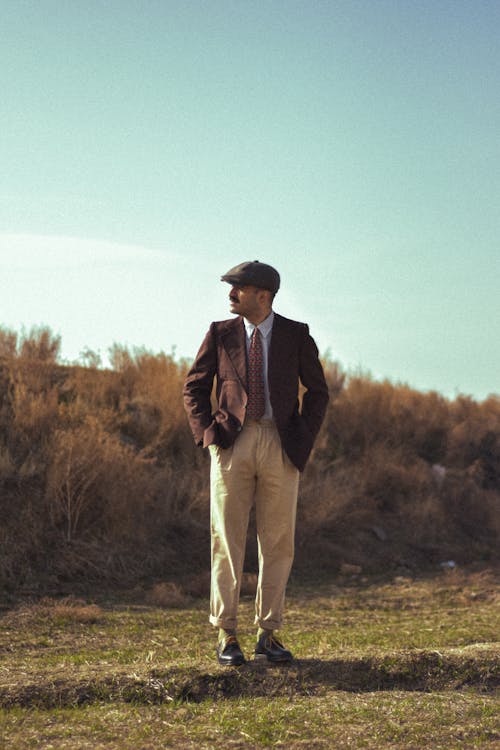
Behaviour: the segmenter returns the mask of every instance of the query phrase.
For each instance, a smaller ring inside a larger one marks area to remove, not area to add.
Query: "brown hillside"
[[[169,579],[201,573],[209,564],[208,498],[208,456],[193,444],[182,407],[181,390],[188,364],[166,355],[113,347],[113,370],[57,364],[59,341],[40,331],[18,344],[15,333],[0,330],[0,585],[3,590],[58,590],[70,583],[90,581],[130,584],[151,577]],[[368,377],[347,377],[335,363],[325,362],[332,399],[313,459],[302,478],[297,529],[296,572],[347,570],[406,569],[453,560],[462,563],[498,558],[500,530],[500,398],[493,396],[480,403],[462,395],[452,402],[435,393],[421,393],[403,385],[375,382]],[[255,567],[255,544],[250,533],[247,566],[250,573]]]

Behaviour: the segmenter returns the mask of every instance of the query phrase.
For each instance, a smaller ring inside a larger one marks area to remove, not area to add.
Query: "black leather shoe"
[[[222,641],[218,643],[216,650],[218,662],[224,666],[238,666],[245,663],[245,659],[235,636],[229,636]]]
[[[289,650],[285,649],[283,645],[276,639],[274,635],[268,635],[265,633],[260,636],[255,648],[255,660],[266,660],[273,663],[285,662],[289,662],[293,660],[293,655]]]

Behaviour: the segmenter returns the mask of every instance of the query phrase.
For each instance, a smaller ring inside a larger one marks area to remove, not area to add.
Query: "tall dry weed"
[[[15,334],[0,328],[0,587],[57,586],[58,581],[103,580],[132,583],[153,576],[161,580],[202,576],[209,564],[209,457],[194,446],[182,405],[182,388],[188,364],[171,356],[115,345],[112,351],[113,370],[101,370],[94,366],[62,366],[57,363],[57,337],[34,335],[24,347]],[[343,563],[377,569],[454,558],[462,561],[495,557],[500,546],[500,399],[493,396],[480,404],[464,396],[450,402],[436,393],[420,393],[407,386],[376,382],[365,376],[345,376],[337,362],[324,361],[332,399],[310,463],[301,479],[297,525],[297,568],[339,569]]]
[[[23,331],[19,344],[18,350],[19,356],[22,360],[50,363],[56,363],[60,354],[61,344],[61,337],[53,334],[50,328],[46,326],[37,326],[32,328],[29,332]]]
[[[17,332],[11,330],[0,325],[0,360],[11,360],[17,355],[18,337]]]
[[[123,535],[136,535],[142,531],[142,522],[137,528],[136,523],[143,516],[150,494],[147,479],[147,465],[128,447],[106,432],[95,418],[88,417],[84,424],[73,430],[61,430],[54,434],[50,451],[51,461],[48,467],[45,498],[52,522],[55,527],[61,527],[67,542],[90,531],[98,536],[111,533],[116,537]]]

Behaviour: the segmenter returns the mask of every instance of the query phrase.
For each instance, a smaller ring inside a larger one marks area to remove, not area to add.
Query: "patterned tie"
[[[251,338],[248,361],[248,395],[247,416],[253,419],[260,419],[263,415],[265,411],[264,385],[263,366],[263,357],[262,338],[259,329],[255,327]]]

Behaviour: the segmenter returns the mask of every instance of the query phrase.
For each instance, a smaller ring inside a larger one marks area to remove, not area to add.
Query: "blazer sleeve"
[[[307,325],[303,324],[301,343],[299,357],[299,376],[302,384],[306,389],[303,395],[301,414],[304,421],[313,438],[317,436],[324,418],[329,398],[328,386],[326,382],[317,347],[314,340],[311,336]]]
[[[195,442],[199,446],[203,445],[204,431],[213,423],[211,400],[211,396],[214,378],[217,370],[217,351],[215,329],[215,323],[212,323],[202,343],[191,368],[187,375],[183,391],[184,406]]]

